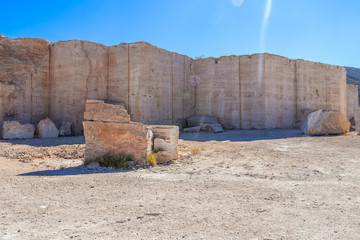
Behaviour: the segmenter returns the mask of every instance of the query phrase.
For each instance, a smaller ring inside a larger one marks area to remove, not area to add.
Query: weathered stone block
[[[183,131],[185,133],[189,133],[200,132],[201,128],[201,126],[198,126],[194,127],[184,128]]]
[[[162,139],[163,138],[155,138],[154,141],[154,150],[157,151],[167,151],[171,152],[171,153],[176,155],[177,150],[177,146],[172,143],[171,141]]]
[[[219,124],[217,117],[211,116],[195,115],[197,116],[193,116],[187,119],[188,126],[191,127],[200,126],[206,124]]]
[[[36,129],[37,135],[40,138],[53,138],[58,137],[59,133],[59,131],[56,125],[50,118],[48,118],[41,120],[38,124]]]
[[[2,135],[3,139],[25,139],[34,138],[35,127],[31,124],[20,124],[19,122],[15,121],[5,121],[3,124],[2,131]]]
[[[221,124],[205,124],[201,126],[201,130],[204,131],[211,133],[220,133],[224,131],[224,129],[223,129]]]
[[[127,123],[107,122],[91,121],[84,121],[83,124],[86,142],[85,159],[90,160],[95,160],[97,157],[105,155],[132,155],[136,164],[144,165],[146,162],[148,147],[148,133],[143,124],[131,122]]]
[[[171,162],[176,159],[172,153],[171,152],[163,151],[159,151],[161,152],[154,153],[154,155],[156,158],[158,164],[166,163]]]
[[[177,150],[179,135],[179,128],[178,126],[170,125],[147,125],[147,129],[151,130],[153,132],[154,142],[154,148],[155,150],[166,151],[172,154],[172,159],[176,159],[178,155]]]
[[[101,100],[87,100],[86,103],[86,107],[84,115],[84,120],[87,121],[91,121],[112,122],[130,122],[130,117],[123,105],[121,103],[117,103],[113,104],[105,103]]]
[[[306,121],[303,126],[302,129],[303,132],[310,135],[344,134],[348,132],[350,127],[350,123],[347,118],[344,114],[334,110],[319,110],[309,114]]]
[[[60,126],[59,129],[59,135],[62,136],[71,136],[72,132],[71,131],[71,127],[72,123],[67,121],[63,121]]]

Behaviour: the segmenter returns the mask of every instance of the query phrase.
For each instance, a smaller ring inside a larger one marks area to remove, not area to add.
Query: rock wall
[[[213,58],[201,59],[196,62],[196,72],[201,79],[196,89],[196,113],[202,115],[215,115],[225,127],[248,129],[297,128],[301,127],[310,112],[320,109],[327,109],[338,110],[342,113],[346,113],[346,73],[343,67],[329,65],[301,60],[294,60],[271,54],[256,54],[249,56],[230,56],[217,59]]]
[[[359,105],[358,92],[358,87],[357,85],[347,84],[346,87],[347,95],[347,99],[346,114],[348,119],[350,120],[354,119],[357,110],[358,112],[360,107]]]
[[[45,40],[39,39],[25,38],[11,39],[0,36],[0,124],[6,120],[17,120],[21,123],[28,123],[38,121],[47,116],[48,112],[48,100],[49,94],[48,90],[49,84],[49,78],[48,74],[49,64],[49,42]]]
[[[172,124],[183,126],[186,118],[192,115],[215,115],[226,128],[258,129],[285,128],[297,128],[301,126],[309,112],[319,109],[333,109],[346,113],[346,82],[345,69],[341,67],[301,60],[294,60],[271,54],[259,54],[194,60],[186,56],[164,50],[144,42],[126,43],[108,47],[101,44],[76,40],[52,43],[39,39],[12,39],[0,36],[0,124],[6,120],[17,120],[22,123],[35,123],[44,118],[49,117],[59,124],[63,121],[72,122],[73,132],[77,135],[84,133],[82,124],[86,99],[97,99],[124,103],[133,121],[149,124]]]

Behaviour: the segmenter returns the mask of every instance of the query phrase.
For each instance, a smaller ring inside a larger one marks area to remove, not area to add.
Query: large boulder
[[[38,124],[36,129],[37,135],[40,138],[54,138],[58,137],[59,133],[59,130],[56,125],[50,118],[48,118],[41,120]]]
[[[34,138],[35,127],[31,124],[20,124],[19,122],[15,121],[6,121],[3,123],[2,132],[2,138],[5,139],[25,139]]]
[[[344,134],[349,132],[350,124],[346,116],[338,111],[334,110],[319,110],[309,114],[306,121],[302,127],[302,131],[306,134],[313,135],[335,135]]]
[[[59,135],[62,136],[71,136],[72,134],[71,129],[72,123],[68,121],[62,121],[61,125],[60,123],[59,131]]]
[[[85,158],[88,161],[94,160],[98,157],[106,155],[132,155],[135,164],[143,165],[146,164],[146,158],[152,149],[152,133],[143,124],[130,121],[130,117],[122,104],[110,104],[100,100],[87,100],[86,105],[83,124],[86,143]]]

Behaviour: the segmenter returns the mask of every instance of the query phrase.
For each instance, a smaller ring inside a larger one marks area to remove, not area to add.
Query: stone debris
[[[344,134],[349,132],[350,124],[346,116],[338,111],[334,110],[319,110],[309,114],[306,121],[303,126],[301,130],[306,134],[313,135],[335,135]]]
[[[200,132],[201,128],[201,126],[198,126],[194,127],[184,128],[183,131],[185,133],[189,133]]]
[[[216,117],[212,116],[194,115],[196,116],[191,116],[191,117],[187,119],[187,123],[189,127],[192,127],[201,126],[205,124],[219,124],[218,119]]]
[[[35,127],[31,124],[21,124],[17,121],[6,121],[3,123],[2,132],[2,138],[5,139],[25,139],[34,138]]]
[[[205,116],[197,115],[191,117],[187,119],[187,121],[189,128],[184,128],[183,131],[187,133],[196,132],[202,131],[212,133],[220,133],[224,131],[224,129],[215,116]]]
[[[87,168],[93,170],[93,169],[97,169],[101,167],[100,166],[98,162],[94,161],[91,162],[91,163],[87,165]]]
[[[211,133],[220,133],[224,131],[224,130],[221,124],[204,124],[201,126],[201,130],[204,131]]]
[[[72,123],[68,121],[64,121],[60,124],[59,131],[59,135],[62,136],[70,136],[72,135],[71,128]]]

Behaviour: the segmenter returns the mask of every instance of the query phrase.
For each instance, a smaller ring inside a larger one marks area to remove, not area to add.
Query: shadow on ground
[[[290,129],[277,129],[273,130],[235,130],[227,131],[220,133],[207,133],[203,132],[193,133],[181,133],[179,138],[188,141],[198,141],[202,142],[207,141],[229,141],[233,142],[252,141],[260,140],[279,139],[297,137],[303,137],[300,130]]]
[[[10,143],[14,145],[26,145],[38,147],[50,147],[64,145],[68,145],[85,144],[85,140],[84,136],[77,136],[75,137],[68,137],[48,138],[39,138],[29,139],[9,140],[1,140],[1,142],[5,142]]]
[[[117,173],[135,171],[132,169],[118,169],[108,168],[88,169],[87,167],[83,166],[78,166],[76,167],[72,167],[60,169],[50,170],[37,171],[33,172],[25,173],[17,175],[18,176],[64,176],[83,175],[91,174],[108,173]]]

